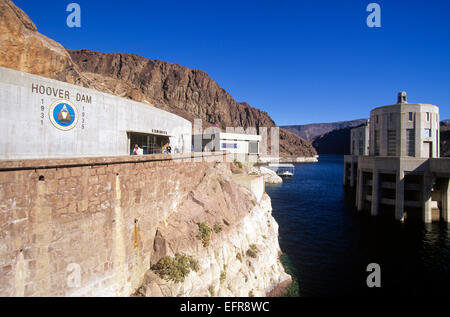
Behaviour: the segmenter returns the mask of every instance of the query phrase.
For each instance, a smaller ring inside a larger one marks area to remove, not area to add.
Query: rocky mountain
[[[322,154],[326,154],[345,155],[350,154],[350,131],[353,127],[344,127],[346,128],[336,129],[326,133],[315,138],[312,143],[319,155]]]
[[[177,64],[148,59],[138,55],[118,53],[111,53],[107,54],[84,49],[82,50],[68,50],[73,60],[78,66],[86,77],[98,86],[102,86],[108,89],[111,93],[135,100],[152,104],[163,109],[179,115],[191,121],[195,118],[200,118],[207,125],[215,122],[220,128],[233,127],[254,127],[258,128],[263,127],[276,127],[275,123],[267,113],[252,107],[244,102],[237,102],[222,88],[203,71],[190,69]],[[280,128],[280,156],[315,156],[316,152],[310,143],[291,132]]]
[[[336,122],[326,123],[315,123],[303,125],[294,125],[282,126],[282,128],[292,132],[301,137],[309,141],[313,140],[317,137],[333,130],[340,129],[348,127],[354,127],[365,123],[368,119],[356,119],[356,120]]]
[[[208,123],[216,122],[221,128],[236,126],[241,126],[245,128],[252,126],[258,127],[262,126],[269,127],[276,126],[267,113],[251,107],[246,103],[238,103],[223,89],[204,72],[200,70],[191,69],[172,63],[156,60],[151,60],[138,55],[118,53],[107,54],[83,49],[81,50],[68,50],[69,54],[82,71],[91,81],[104,86],[113,94],[143,102],[148,102],[169,111],[175,112],[190,119],[199,118]]]
[[[276,127],[275,123],[267,113],[252,107],[244,102],[238,102],[203,71],[187,68],[174,63],[148,59],[138,55],[119,53],[108,54],[86,50],[67,50],[58,43],[37,32],[37,28],[27,15],[9,0],[0,0],[0,66],[6,67],[95,89],[153,105],[159,108],[172,112],[192,121],[196,118],[202,119],[205,127],[215,123],[221,128],[230,127]],[[314,156],[316,152],[310,143],[287,131],[280,129],[280,153],[284,156]]]
[[[35,25],[26,14],[9,0],[0,0],[0,66],[6,67],[38,75],[88,87],[90,83],[81,73],[63,46],[39,33]]]

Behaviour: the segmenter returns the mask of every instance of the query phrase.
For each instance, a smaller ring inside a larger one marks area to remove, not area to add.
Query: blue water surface
[[[272,199],[273,215],[279,224],[280,244],[282,250],[288,257],[299,286],[299,296],[382,295],[431,295],[450,296],[450,226],[445,223],[426,224],[415,222],[402,223],[370,216],[366,213],[358,213],[354,207],[353,194],[342,187],[343,169],[343,156],[323,156],[319,157],[319,163],[307,164],[295,164],[295,177],[285,179],[282,185],[266,185],[266,191]],[[378,263],[381,268],[381,288],[371,288],[367,286],[366,279],[369,274],[366,270],[369,263]]]

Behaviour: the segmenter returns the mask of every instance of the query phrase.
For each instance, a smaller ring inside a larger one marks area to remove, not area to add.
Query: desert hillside
[[[355,127],[365,123],[368,119],[357,119],[355,120],[345,121],[325,123],[316,123],[301,125],[296,125],[282,126],[282,128],[290,131],[307,140],[312,142],[315,138],[328,132],[338,129],[349,127]]]

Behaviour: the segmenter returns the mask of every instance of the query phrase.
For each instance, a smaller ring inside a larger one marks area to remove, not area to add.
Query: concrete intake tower
[[[350,155],[344,156],[344,185],[355,189],[356,200],[355,201],[358,211],[369,210],[373,216],[380,215],[390,216],[402,221],[406,219],[420,219],[427,223],[442,220],[448,223],[450,218],[449,207],[450,188],[449,184],[450,170],[450,158],[440,158],[439,139],[439,108],[433,104],[415,103],[408,103],[406,92],[399,92],[396,104],[378,107],[370,111],[370,119],[365,125],[351,129]]]

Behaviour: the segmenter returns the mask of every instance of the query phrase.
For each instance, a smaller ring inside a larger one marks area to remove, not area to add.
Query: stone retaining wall
[[[0,163],[0,296],[128,296],[138,287],[149,265],[156,228],[178,205],[201,180],[206,170],[217,162],[223,160],[223,153],[199,153],[184,155],[128,156],[122,157],[40,160],[5,161]]]

